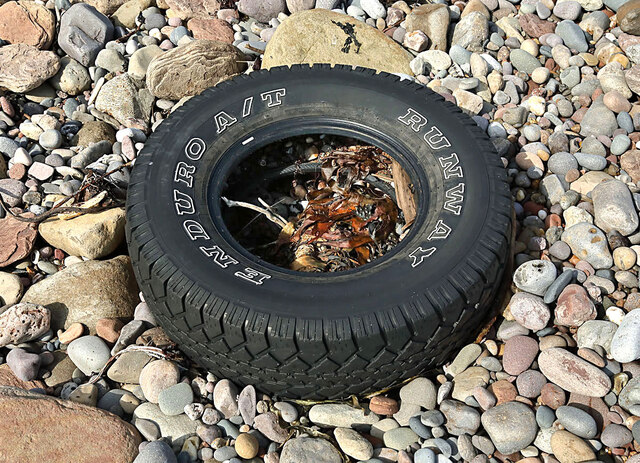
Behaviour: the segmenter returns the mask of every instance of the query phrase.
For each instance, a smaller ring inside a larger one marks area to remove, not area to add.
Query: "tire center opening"
[[[231,169],[225,177],[220,193],[221,216],[225,226],[235,241],[247,251],[264,261],[281,268],[303,272],[339,272],[358,268],[386,255],[410,234],[412,224],[419,213],[419,203],[413,180],[392,154],[370,143],[352,137],[333,134],[310,134],[293,136],[274,141],[252,152]]]

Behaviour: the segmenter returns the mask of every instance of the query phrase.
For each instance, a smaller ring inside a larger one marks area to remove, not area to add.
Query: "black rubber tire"
[[[360,68],[320,65],[279,68],[243,75],[218,85],[189,100],[157,128],[136,160],[129,187],[127,203],[127,240],[138,282],[158,322],[188,356],[217,375],[282,397],[335,398],[377,390],[443,363],[481,328],[500,282],[509,251],[511,198],[504,168],[487,136],[459,109],[425,87],[393,75]],[[248,253],[233,239],[221,221],[219,196],[226,174],[247,154],[273,140],[311,132],[351,135],[378,145],[399,160],[413,179],[419,212],[409,236],[382,258],[354,270],[332,274],[302,274],[275,267]],[[434,136],[436,126],[446,138]]]

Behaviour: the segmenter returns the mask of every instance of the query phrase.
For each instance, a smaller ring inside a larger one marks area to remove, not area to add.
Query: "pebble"
[[[550,261],[533,260],[521,264],[516,270],[514,274],[513,280],[517,287],[522,290],[542,297],[547,288],[552,284],[556,277],[557,272],[555,267]]]
[[[193,392],[191,386],[186,383],[182,382],[162,390],[158,396],[158,404],[161,410],[164,414],[169,416],[178,415],[184,412],[185,407],[193,402]]]
[[[147,364],[142,370],[140,374],[139,381],[144,397],[150,402],[155,404],[158,403],[160,393],[164,390],[177,384],[180,376],[177,366],[172,362],[165,360],[156,360]]]
[[[398,427],[385,432],[383,437],[384,445],[392,449],[399,450],[404,450],[419,440],[419,436],[412,430],[406,427]]]
[[[10,350],[6,357],[6,363],[18,379],[22,381],[32,381],[37,377],[41,361],[39,354],[31,353],[23,349],[17,348]]]
[[[524,292],[514,294],[509,305],[511,314],[517,322],[526,328],[536,331],[543,329],[550,320],[550,312],[548,307],[543,300],[543,299],[535,295]]]
[[[357,460],[369,460],[373,455],[374,450],[372,444],[357,432],[350,428],[336,428],[334,431],[335,438],[341,450],[347,455]]]
[[[496,448],[500,452],[505,455],[514,453],[523,449],[532,443],[536,437],[537,429],[537,425],[534,412],[524,404],[517,402],[508,402],[492,408],[486,411],[482,415],[481,420],[484,427]]]
[[[608,393],[611,387],[611,381],[604,372],[588,362],[561,348],[554,347],[541,351],[538,358],[539,368],[546,378],[559,386],[568,392],[572,392],[590,397],[603,397]]]
[[[590,439],[595,437],[598,432],[596,421],[586,412],[578,408],[571,406],[561,406],[556,411],[557,418],[566,430],[581,438]]]
[[[143,447],[138,455],[132,463],[179,463],[171,447],[165,441],[154,441],[148,443]]]
[[[84,374],[88,376],[95,372],[99,372],[109,359],[111,355],[108,347],[102,339],[96,336],[83,336],[71,342],[68,346],[67,353],[73,362]]]
[[[611,340],[610,351],[613,358],[617,361],[623,363],[628,363],[640,358],[640,310],[634,309],[625,315]]]

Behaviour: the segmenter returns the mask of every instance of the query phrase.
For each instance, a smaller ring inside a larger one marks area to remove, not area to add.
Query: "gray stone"
[[[132,422],[135,426],[138,419],[144,419],[155,423],[158,427],[162,437],[165,437],[174,449],[179,449],[187,438],[195,434],[198,421],[192,421],[188,416],[184,414],[173,416],[168,416],[163,413],[157,405],[149,402],[144,402],[134,410]]]
[[[448,432],[453,435],[459,436],[465,434],[473,435],[478,429],[480,425],[480,414],[475,409],[455,400],[444,400],[440,405],[441,412],[446,418],[446,427]]]
[[[437,393],[435,385],[429,379],[420,377],[413,380],[401,388],[399,393],[402,403],[413,404],[418,405],[428,410],[434,409],[436,405],[436,395]]]
[[[632,234],[637,228],[639,223],[638,214],[635,209],[631,193],[626,185],[619,180],[613,180],[597,185],[592,191],[592,195],[594,210],[595,224],[606,233],[615,230],[626,236]]]
[[[562,20],[556,27],[555,33],[562,38],[566,46],[579,52],[584,52],[588,51],[588,45],[583,31],[575,22],[568,20]]]
[[[91,6],[84,3],[73,4],[61,17],[58,39],[59,46],[71,57],[83,65],[88,66],[93,63],[98,53],[113,36],[114,28],[108,18]]]
[[[151,361],[151,357],[144,352],[140,351],[128,351],[118,356],[118,357],[107,371],[107,377],[113,381],[123,383],[134,384],[138,384],[140,374],[143,368]]]
[[[616,361],[623,363],[629,363],[640,358],[640,309],[636,308],[625,315],[614,335],[611,342],[611,354]]]
[[[600,155],[585,153],[575,153],[574,156],[580,166],[584,167],[590,170],[600,171],[606,169],[607,161],[605,157]]]
[[[510,54],[510,60],[514,67],[520,71],[530,75],[535,69],[541,66],[541,64],[539,60],[526,51],[521,49],[513,49]]]
[[[605,427],[600,437],[601,442],[608,447],[613,448],[620,448],[632,442],[633,438],[632,432],[622,425],[611,423]]]
[[[597,136],[600,135],[611,137],[614,131],[618,127],[616,117],[614,113],[606,107],[602,101],[602,97],[598,97],[586,112],[581,122],[581,127],[580,134],[584,136],[591,135]]]
[[[590,439],[596,436],[598,431],[596,422],[589,413],[573,406],[561,406],[555,411],[557,418],[566,430],[578,436],[586,439]]]
[[[96,99],[95,104],[97,109],[108,114],[124,124],[130,119],[140,119],[147,122],[150,116],[153,104],[153,97],[149,91],[145,88],[139,90],[131,76],[125,73],[115,77],[103,85]]]
[[[618,326],[613,322],[602,320],[588,320],[578,328],[576,335],[577,344],[579,348],[584,348],[595,349],[597,345],[603,347],[607,353],[610,352],[611,343]]]
[[[77,95],[88,89],[91,84],[91,79],[89,73],[86,68],[77,61],[68,56],[66,56],[60,59],[60,69],[56,75],[50,79],[50,83],[54,89],[62,91],[70,95]]]
[[[193,402],[193,392],[191,386],[186,383],[182,382],[161,391],[158,397],[158,404],[161,410],[165,415],[172,416],[182,414],[186,406]]]
[[[582,11],[582,7],[579,2],[571,0],[567,0],[556,4],[553,9],[553,13],[560,18],[568,20],[573,20],[577,19]]]
[[[145,322],[140,320],[132,320],[122,327],[117,341],[111,351],[111,355],[115,355],[129,345],[135,343],[136,339],[146,330],[147,326]]]
[[[154,441],[146,444],[142,449],[136,458],[133,463],[177,463],[177,459],[174,452],[168,444],[163,441]]]
[[[518,288],[524,291],[540,296],[544,295],[545,291],[555,281],[557,272],[555,266],[550,261],[537,260],[533,260],[521,264],[516,270],[513,277],[513,281]]]
[[[528,406],[522,403],[513,401],[501,404],[494,407],[484,412],[481,418],[482,424],[489,435],[497,450],[506,455],[517,452],[525,448],[535,440],[538,429],[534,413]]]
[[[373,455],[373,447],[371,443],[363,437],[356,431],[350,428],[336,428],[334,431],[334,435],[338,444],[345,454],[357,460],[369,460]]]
[[[574,254],[582,260],[585,260],[596,269],[609,269],[613,264],[613,259],[609,250],[605,234],[597,226],[582,222],[574,225],[565,230],[562,236],[562,240],[570,246]]]
[[[73,362],[84,374],[88,376],[95,372],[98,372],[107,362],[111,356],[109,349],[105,342],[100,338],[96,336],[83,336],[71,342],[68,346],[67,352],[70,358]]]
[[[551,206],[559,203],[562,197],[565,192],[565,188],[563,182],[559,176],[555,174],[551,174],[543,178],[540,184],[540,192],[548,198],[548,202]]]
[[[419,441],[419,436],[411,429],[407,427],[399,427],[385,432],[383,439],[385,446],[400,451]]]
[[[10,350],[6,357],[6,362],[9,367],[16,377],[22,381],[32,381],[37,377],[41,361],[39,354],[28,352],[20,348],[15,348]]]
[[[536,421],[541,428],[550,428],[553,424],[556,419],[554,410],[547,406],[543,405],[537,408],[536,413]]]
[[[241,0],[237,4],[238,11],[245,14],[250,17],[267,24],[272,18],[276,18],[279,13],[285,12],[286,8],[285,0]]]
[[[558,152],[552,155],[551,155],[548,161],[548,168],[552,173],[557,174],[564,177],[569,170],[578,168],[578,163],[575,157],[571,153],[565,152]]]
[[[216,383],[213,393],[213,400],[215,408],[223,413],[226,419],[239,414],[237,398],[238,394],[237,389],[233,383],[226,379],[224,379]]]

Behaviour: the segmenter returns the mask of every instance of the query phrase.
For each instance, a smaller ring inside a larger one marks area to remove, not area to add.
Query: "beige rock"
[[[562,463],[577,463],[596,460],[596,455],[588,444],[580,438],[569,432],[564,430],[557,430],[551,437],[551,446],[554,456]]]
[[[95,323],[102,318],[131,318],[138,301],[138,289],[129,257],[119,256],[105,261],[88,261],[75,264],[31,286],[23,297],[23,302],[31,302],[43,305],[50,309],[52,316],[51,324],[53,330],[69,327],[73,322],[80,322],[86,325],[92,334],[95,333]]]
[[[34,340],[46,333],[49,329],[51,318],[51,313],[47,308],[40,305],[22,302],[11,307],[0,315],[0,348],[10,344],[17,344]]]
[[[315,9],[296,13],[279,25],[267,46],[263,58],[263,68],[285,65],[321,63],[338,64],[358,66],[394,73],[413,75],[409,65],[412,56],[398,44],[380,31],[349,16],[322,9]],[[343,27],[353,27],[353,32],[346,33]],[[352,37],[356,37],[355,42]]]
[[[18,303],[23,291],[23,286],[18,276],[14,274],[5,272],[0,272],[0,308],[4,305],[13,305]]]
[[[59,462],[99,461],[103,463],[130,463],[137,455],[141,437],[134,427],[111,413],[92,407],[11,387],[0,387],[0,414],[4,417],[0,424],[0,433],[2,437],[2,445],[0,449],[0,460],[10,462],[44,461]],[[105,443],[109,444],[106,452]]]
[[[141,371],[152,359],[144,352],[136,351],[122,353],[109,368],[107,371],[107,377],[116,382],[132,384],[138,384]]]
[[[65,55],[60,61],[61,65],[60,69],[56,75],[50,79],[50,83],[56,90],[60,90],[70,95],[77,95],[90,88],[91,80],[88,70],[77,61]]]
[[[570,184],[570,189],[579,193],[585,195],[589,193],[599,184],[605,181],[613,179],[610,175],[600,171],[588,171],[578,179]]]
[[[220,2],[217,0],[165,0],[168,6],[174,14],[184,20],[192,18],[197,18],[206,19],[214,17],[216,13],[220,8]]]
[[[168,442],[172,445],[174,449],[179,449],[186,439],[196,433],[196,428],[199,424],[199,420],[192,420],[185,414],[172,416],[164,415],[157,404],[149,402],[144,402],[134,410],[132,422],[135,426],[137,420],[143,419],[151,421],[157,425],[163,437],[167,438]]]
[[[158,398],[161,391],[177,384],[180,377],[179,371],[176,365],[172,362],[165,360],[156,360],[146,365],[141,371],[139,379],[141,387],[145,397],[149,402],[158,403]]]
[[[477,387],[485,387],[489,381],[489,373],[485,368],[479,367],[471,367],[460,373],[454,378],[454,387],[452,393],[452,397],[457,400],[463,401],[468,397],[473,395],[473,390]]]
[[[134,52],[129,61],[128,73],[133,77],[140,80],[145,79],[148,67],[152,60],[157,56],[163,53],[163,51],[158,45],[149,45]]]
[[[142,11],[148,8],[153,4],[153,0],[130,0],[118,7],[118,9],[112,14],[112,20],[116,26],[123,26],[132,29],[136,27],[135,20]]]
[[[42,5],[33,1],[24,1],[22,0],[17,2],[13,1],[8,2],[0,7],[0,37],[12,44],[22,43],[42,49],[48,49],[51,45],[55,36],[55,17],[53,13]]]
[[[195,40],[188,44],[165,52],[155,57],[148,66],[146,80],[147,86],[154,96],[173,100],[178,100],[186,96],[197,95],[207,88],[211,87],[241,72],[244,66],[238,61],[243,59],[243,55],[233,46],[225,43],[205,40]]]
[[[413,9],[407,17],[405,21],[405,27],[408,32],[419,30],[425,33],[430,38],[430,49],[434,49],[447,51],[447,31],[450,21],[450,17],[448,9],[446,5],[436,4],[425,4]]]
[[[230,24],[226,21],[219,19],[205,19],[193,18],[187,23],[187,28],[192,31],[193,37],[196,39],[219,41],[227,43],[232,43],[234,40],[234,32]]]
[[[93,214],[85,214],[69,220],[62,220],[58,218],[52,218],[40,223],[39,230],[41,236],[51,245],[62,250],[71,255],[87,257],[93,259],[103,257],[113,252],[124,240],[125,213],[124,208],[115,208]]]
[[[153,98],[149,91],[145,88],[139,89],[134,80],[130,75],[125,73],[115,77],[103,85],[96,99],[95,104],[97,109],[108,114],[124,124],[130,119],[140,119],[146,121],[149,119],[153,104]]]
[[[83,3],[86,3],[94,7],[99,11],[104,14],[108,16],[112,15],[120,6],[124,4],[128,0],[87,0]]]
[[[60,66],[60,62],[58,57],[55,53],[48,51],[42,51],[32,46],[24,44],[17,44],[0,47],[0,88],[5,88],[10,91],[18,93],[24,93],[34,89],[40,85],[46,80],[56,74]]]
[[[69,395],[69,400],[77,403],[95,407],[97,403],[98,397],[98,387],[94,384],[86,383],[79,386]]]

